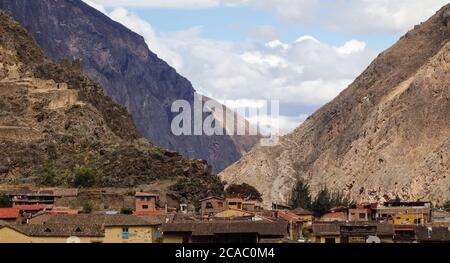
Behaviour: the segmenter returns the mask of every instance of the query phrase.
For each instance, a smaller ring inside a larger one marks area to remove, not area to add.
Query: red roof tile
[[[51,208],[51,206],[45,205],[15,205],[14,208],[16,208],[20,210],[27,211],[38,211],[47,209]]]
[[[0,208],[0,219],[13,219],[18,218],[20,214],[20,210],[16,208]]]

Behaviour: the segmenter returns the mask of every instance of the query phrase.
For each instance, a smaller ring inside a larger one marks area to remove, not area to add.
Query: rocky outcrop
[[[188,160],[177,153],[165,150],[140,137],[127,110],[107,97],[100,86],[85,76],[79,63],[66,61],[60,64],[55,64],[47,59],[27,31],[4,12],[0,13],[0,183],[19,184],[25,183],[34,184],[47,183],[69,186],[73,183],[72,177],[77,166],[87,168],[95,177],[94,187],[132,187],[142,184],[157,184],[163,180],[166,188],[173,189],[167,194],[182,202],[195,203],[198,199],[213,194],[223,194],[223,186],[218,177],[213,175],[207,162]],[[195,196],[186,196],[186,190],[199,185]]]
[[[259,136],[174,136],[171,131],[171,122],[174,116],[170,108],[173,101],[178,100],[186,100],[193,103],[194,97],[194,89],[189,81],[178,74],[175,70],[149,50],[143,38],[79,0],[41,0],[37,1],[21,0],[1,0],[0,8],[7,10],[29,31],[48,56],[57,61],[64,59],[80,59],[86,70],[88,76],[97,81],[104,87],[107,94],[120,104],[126,107],[132,115],[138,130],[142,135],[157,145],[177,151],[186,156],[206,160],[212,165],[215,172],[219,172],[237,160],[259,140]]]
[[[403,37],[393,46],[384,52],[344,91],[335,99],[316,112],[291,134],[284,137],[276,147],[256,147],[241,160],[221,173],[221,177],[229,183],[247,183],[253,185],[262,193],[267,205],[272,201],[284,202],[288,200],[291,189],[298,177],[308,180],[315,193],[323,186],[350,194],[357,201],[393,199],[397,197],[407,200],[429,199],[439,204],[450,199],[450,26],[448,22],[450,6],[446,6],[426,22],[417,26]]]

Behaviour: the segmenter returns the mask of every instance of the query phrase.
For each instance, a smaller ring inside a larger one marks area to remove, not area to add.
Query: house
[[[434,209],[432,212],[432,221],[435,223],[449,223],[450,225],[450,212],[444,211],[445,210]]]
[[[416,237],[418,242],[421,243],[450,243],[450,227],[426,227],[420,226],[416,228]]]
[[[203,221],[181,222],[177,222],[165,224],[162,227],[164,243],[248,243],[281,242],[286,234],[286,224],[283,222],[268,222],[264,221],[260,222],[244,221],[234,220],[236,221],[217,221],[207,222]]]
[[[322,222],[320,223],[315,223],[311,226],[306,229],[305,230],[307,238],[314,243],[340,243],[341,241],[340,228],[340,224],[337,222],[331,222],[333,223],[326,222]]]
[[[371,237],[377,237],[377,227],[376,225],[368,224],[344,224],[340,226],[340,237],[341,243],[367,243],[370,236]],[[378,239],[376,242],[380,243],[381,241]]]
[[[159,195],[155,194],[141,192],[137,192],[135,195],[135,209],[133,213],[133,214],[138,215],[161,215],[165,214],[165,209],[160,209],[159,205],[160,199]]]
[[[425,223],[425,219],[424,221],[423,215],[419,214],[410,214],[406,213],[402,214],[400,213],[396,215],[395,215],[393,219],[393,224],[396,225],[424,225]]]
[[[399,215],[414,215],[415,218],[413,222],[415,224],[425,224],[432,221],[432,206],[431,202],[423,202],[419,201],[415,202],[409,202],[391,201],[389,202],[385,202],[384,205],[380,206],[376,208],[376,214],[375,218],[378,220],[387,221],[393,221]],[[398,220],[402,220],[401,218]]]
[[[299,240],[299,239],[304,237],[303,233],[303,229],[307,226],[309,225],[307,220],[306,222],[301,216],[299,216],[288,210],[277,210],[279,211],[274,211],[274,215],[275,217],[280,219],[286,221],[288,232],[287,238],[290,240]]]
[[[417,242],[416,233],[416,226],[399,225],[395,225],[397,226],[394,226],[394,237],[393,239],[395,243],[415,243]]]
[[[298,216],[304,221],[308,224],[306,225],[310,225],[312,224],[314,220],[314,216],[312,212],[308,210],[301,208],[298,208],[291,210],[291,212]]]
[[[59,214],[55,215],[47,214],[43,214],[29,220],[29,225],[52,225],[50,224],[73,226],[73,225],[82,226],[101,226],[103,230],[103,238],[94,240],[97,242],[112,243],[152,243],[157,241],[161,237],[160,232],[160,227],[163,223],[165,219],[161,216],[153,216],[149,215],[145,216],[125,215],[90,214],[69,215],[65,214]]]
[[[0,208],[0,220],[10,223],[14,223],[18,221],[20,217],[20,210],[16,208]]]
[[[255,212],[263,210],[261,206],[255,201],[243,201],[242,204],[242,210],[251,212]]]
[[[207,218],[212,217],[216,214],[221,212],[227,209],[225,199],[224,199],[220,197],[212,196],[207,198],[200,200],[201,204],[201,215],[203,218]]]
[[[33,191],[17,192],[9,193],[13,206],[13,207],[21,205],[53,205],[55,201],[55,196],[52,190],[40,190],[38,191]]]
[[[244,202],[242,198],[226,198],[226,202],[227,206],[228,209],[232,209],[243,210],[243,202]]]
[[[318,221],[323,222],[344,222],[348,220],[347,213],[348,210],[345,208],[334,208],[327,213],[322,216]]]
[[[354,208],[350,208],[348,211],[348,221],[355,222],[367,222],[371,220],[372,218],[372,207],[369,203],[369,205],[359,204]]]

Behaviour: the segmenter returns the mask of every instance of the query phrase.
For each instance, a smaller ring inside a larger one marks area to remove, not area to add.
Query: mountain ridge
[[[450,198],[450,165],[448,141],[450,126],[447,116],[450,112],[450,105],[448,99],[450,78],[445,70],[448,65],[440,63],[448,52],[447,48],[450,38],[450,6],[445,6],[426,22],[415,27],[390,48],[380,54],[351,85],[332,101],[321,108],[292,133],[281,138],[280,145],[267,148],[256,146],[239,161],[221,173],[220,177],[229,183],[247,183],[253,185],[263,194],[267,207],[271,201],[284,203],[288,202],[291,189],[298,177],[309,181],[314,194],[325,186],[335,191],[342,191],[358,201],[374,201],[391,200],[397,198],[412,200],[429,199],[439,204]],[[436,75],[433,71],[440,71],[440,75]]]
[[[171,131],[171,121],[175,115],[170,109],[173,102],[177,100],[185,100],[193,104],[195,90],[187,79],[178,73],[149,49],[143,37],[111,19],[99,11],[80,0],[42,0],[38,1],[18,0],[2,0],[0,4],[0,9],[8,10],[32,35],[47,55],[57,62],[62,59],[81,60],[88,76],[98,82],[104,87],[107,94],[120,104],[127,107],[132,115],[138,131],[146,138],[162,147],[177,151],[190,158],[203,159],[212,165],[214,172],[219,172],[242,156],[242,149],[247,151],[259,140],[259,136],[174,136]]]

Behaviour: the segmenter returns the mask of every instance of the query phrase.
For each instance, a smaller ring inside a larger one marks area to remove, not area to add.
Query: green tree
[[[0,194],[0,208],[8,208],[12,206],[12,204],[11,200],[8,195],[4,194]]]
[[[312,200],[310,192],[309,184],[302,179],[298,179],[292,191],[290,200],[289,205],[293,208],[298,208],[309,209],[311,208]]]
[[[94,186],[97,181],[97,172],[94,170],[90,168],[82,166],[77,166],[74,170],[74,185],[77,187],[81,186],[84,187],[90,187]]]
[[[91,213],[93,209],[91,204],[87,202],[83,205],[82,213],[86,214],[90,214]]]
[[[332,198],[330,193],[328,189],[324,186],[319,192],[312,203],[311,208],[313,211],[317,216],[321,216],[328,212],[333,206],[332,202]]]
[[[47,163],[43,165],[43,166],[32,172],[32,175],[38,178],[40,184],[47,186],[58,186],[67,184],[68,180],[68,175],[67,171],[62,170],[57,167],[52,163]]]

